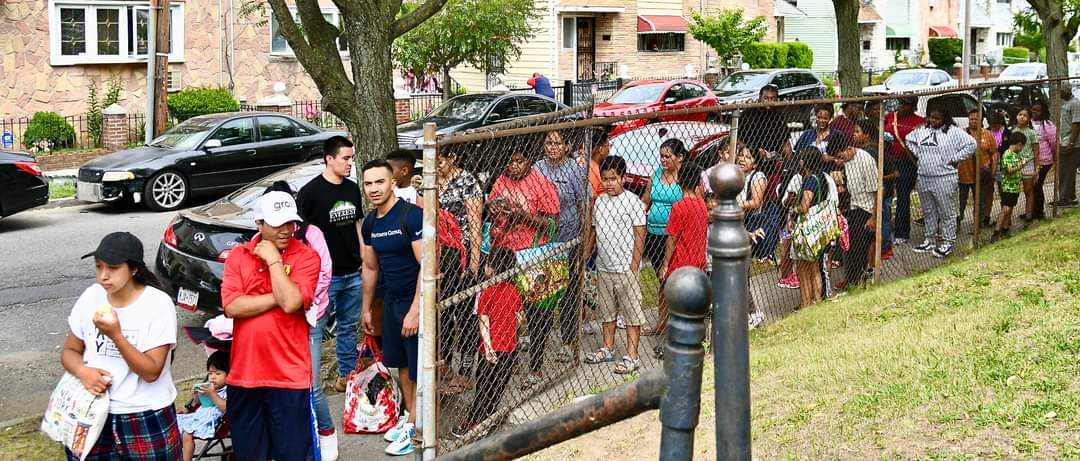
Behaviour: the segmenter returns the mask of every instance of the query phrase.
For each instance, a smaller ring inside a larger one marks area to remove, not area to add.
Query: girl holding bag
[[[792,257],[795,261],[797,275],[799,279],[800,307],[807,307],[821,300],[825,291],[821,268],[821,261],[830,243],[840,235],[835,194],[827,176],[821,170],[821,154],[812,148],[798,152],[799,175],[803,178],[802,185],[794,210],[797,216],[792,233]]]
[[[66,371],[78,378],[86,389],[96,394],[109,393],[109,414],[104,428],[85,459],[132,460],[179,460],[183,453],[173,405],[176,393],[169,364],[176,341],[176,314],[173,299],[155,287],[157,281],[143,260],[143,245],[133,234],[117,231],[104,237],[95,251],[83,257],[94,257],[97,283],[85,290],[76,302],[67,321],[70,329],[60,359]],[[79,459],[67,449],[68,460]]]

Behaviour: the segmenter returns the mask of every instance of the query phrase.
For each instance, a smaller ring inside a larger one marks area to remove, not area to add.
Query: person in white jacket
[[[912,250],[918,253],[932,252],[935,257],[944,258],[950,255],[956,241],[958,204],[958,181],[957,164],[973,155],[977,146],[974,138],[956,126],[944,108],[932,108],[929,112],[926,125],[911,132],[906,138],[907,144],[915,156],[917,164],[917,187],[925,222],[925,235],[923,243]]]

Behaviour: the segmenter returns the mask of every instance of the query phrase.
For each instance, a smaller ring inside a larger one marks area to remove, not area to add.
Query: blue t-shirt
[[[380,217],[375,213],[370,213],[368,219],[375,220],[370,225],[370,232],[366,232],[367,226],[363,226],[363,234],[364,244],[373,247],[379,262],[379,291],[395,298],[412,298],[415,294],[416,282],[420,269],[420,265],[413,252],[411,242],[422,239],[422,209],[399,199],[392,209],[384,216]],[[403,220],[399,213],[407,213]]]

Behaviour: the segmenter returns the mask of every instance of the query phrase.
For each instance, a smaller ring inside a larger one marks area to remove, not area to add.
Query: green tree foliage
[[[36,112],[32,118],[26,130],[23,134],[23,143],[26,148],[40,148],[45,150],[59,148],[65,148],[74,146],[75,140],[75,131],[71,124],[61,116],[53,112]]]
[[[1022,47],[1034,52],[1044,47],[1044,35],[1041,21],[1035,11],[1031,9],[1024,9],[1014,14],[1013,21],[1013,45],[1016,47]]]
[[[689,30],[693,38],[710,46],[716,52],[720,62],[727,62],[739,53],[745,55],[750,45],[761,40],[768,32],[765,17],[761,16],[746,20],[742,8],[722,9],[715,17],[705,17],[695,10],[691,15],[692,22],[689,26]]]
[[[952,70],[957,58],[961,57],[964,44],[962,39],[953,37],[947,38],[933,38],[928,41],[928,48],[931,62],[933,62],[935,66],[948,72]]]
[[[521,54],[520,45],[535,35],[537,25],[542,17],[533,0],[448,0],[441,11],[394,41],[393,56],[402,67],[420,74],[438,69],[442,76],[444,96],[450,96],[449,72],[464,63],[478,69],[490,70],[491,63],[504,63],[517,59]],[[402,4],[402,15],[411,14],[418,6],[417,2],[407,1]]]
[[[795,42],[774,43],[770,42],[755,42],[748,45],[743,52],[743,62],[747,64],[753,69],[778,68],[811,68],[813,61],[813,52],[805,43]]]
[[[228,89],[222,88],[192,88],[167,96],[167,106],[171,115],[182,121],[188,118],[200,115],[216,113],[238,111],[239,103]]]

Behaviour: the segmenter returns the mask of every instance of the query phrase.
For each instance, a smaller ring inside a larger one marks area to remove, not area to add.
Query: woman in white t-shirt
[[[87,459],[132,460],[150,459],[163,460],[180,459],[183,453],[173,405],[177,392],[171,375],[170,360],[176,341],[177,322],[174,303],[168,295],[153,286],[158,283],[143,261],[143,245],[136,236],[125,232],[115,232],[104,237],[95,251],[83,257],[94,257],[97,283],[86,289],[76,302],[68,319],[70,330],[62,352],[62,365],[90,391],[99,394],[109,391],[109,418]],[[76,459],[68,451],[68,459]]]

